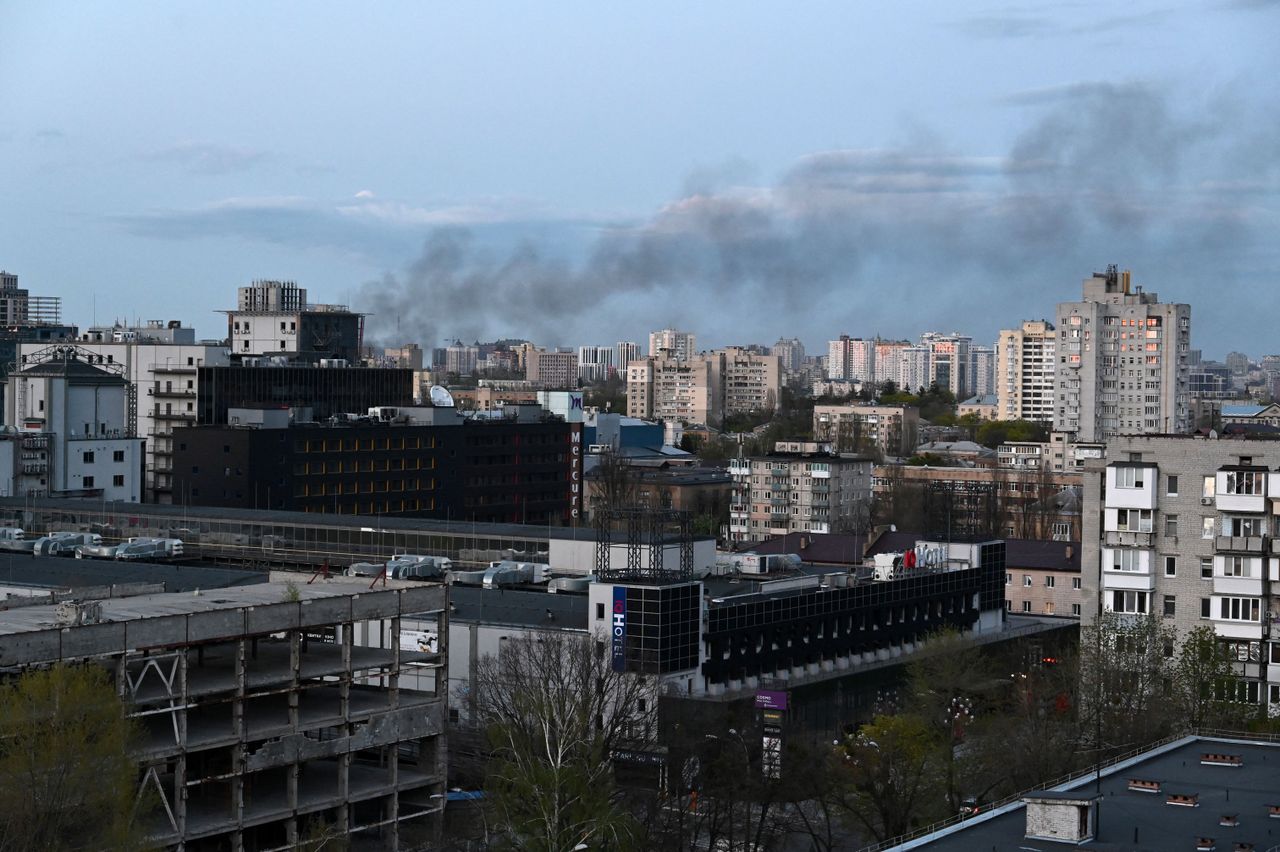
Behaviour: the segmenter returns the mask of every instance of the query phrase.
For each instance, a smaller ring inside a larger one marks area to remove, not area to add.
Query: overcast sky
[[[316,301],[343,302],[370,313],[370,335],[387,342],[521,336],[549,345],[613,343],[671,323],[698,332],[700,345],[764,342],[796,334],[814,351],[838,333],[912,338],[927,329],[967,331],[984,343],[1020,320],[1050,316],[1090,272],[1115,262],[1164,300],[1192,303],[1194,344],[1212,355],[1280,352],[1275,310],[1280,273],[1280,2],[982,4],[949,2],[339,3],[4,2],[0,11],[0,264],[35,293],[62,296],[65,318],[80,322],[182,317],[207,337],[226,333],[218,310],[234,306],[235,288],[255,278],[293,279]]]

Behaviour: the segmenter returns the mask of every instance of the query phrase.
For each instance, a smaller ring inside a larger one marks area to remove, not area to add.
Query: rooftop
[[[1102,771],[1097,840],[1081,845],[1025,838],[1025,807],[1020,800],[961,823],[891,848],[902,850],[1023,852],[1079,848],[1104,852],[1162,852],[1196,848],[1196,838],[1215,838],[1218,850],[1231,850],[1238,842],[1252,842],[1259,851],[1273,848],[1280,830],[1268,815],[1268,807],[1280,804],[1280,788],[1277,784],[1280,743],[1207,737],[1187,737],[1122,761]],[[1052,789],[1059,794],[1094,794],[1097,782],[1092,772]],[[1242,757],[1241,766],[1201,765],[1202,753],[1225,753]],[[1178,807],[1165,804],[1169,794],[1198,794],[1198,807]],[[1160,782],[1159,793],[1129,791],[1129,779]],[[1224,815],[1238,815],[1238,826],[1222,827],[1218,822]]]

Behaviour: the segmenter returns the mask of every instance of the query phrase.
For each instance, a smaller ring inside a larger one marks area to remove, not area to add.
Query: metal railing
[[[1091,777],[1134,757],[1189,737],[1224,739],[1240,739],[1271,743],[1280,743],[1280,734],[1271,734],[1212,729],[1193,729],[1186,732],[1171,735],[1112,757],[1094,766],[1075,771],[1010,795],[984,806],[979,813],[953,816],[916,829],[908,833],[859,848],[857,852],[881,852],[977,817],[982,816],[1019,801],[1030,793],[1045,790],[1052,790],[1060,786]]]

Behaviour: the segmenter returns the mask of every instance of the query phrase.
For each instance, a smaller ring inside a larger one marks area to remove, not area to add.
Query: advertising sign
[[[758,709],[786,711],[788,706],[788,693],[785,691],[769,690],[758,690],[755,697],[755,707]]]
[[[438,646],[438,639],[436,631],[410,630],[401,630],[399,640],[400,650],[424,653],[436,653]]]
[[[625,645],[627,609],[626,611],[627,595],[626,586],[615,586],[613,590],[613,601],[611,631],[612,639],[612,670],[621,672],[625,670]]]

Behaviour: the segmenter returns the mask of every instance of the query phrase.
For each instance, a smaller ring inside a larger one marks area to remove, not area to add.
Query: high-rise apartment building
[[[957,332],[947,335],[934,332],[927,332],[921,336],[921,345],[929,349],[929,380],[926,385],[937,384],[939,388],[949,390],[958,400],[966,398],[969,394],[972,383],[970,354],[971,338]]]
[[[996,351],[996,389],[998,420],[1024,420],[1053,423],[1054,415],[1057,334],[1053,324],[1046,320],[1024,321],[1018,329],[1001,330]]]
[[[805,354],[804,344],[797,338],[786,339],[780,338],[771,349],[771,353],[779,358],[780,368],[785,372],[790,373],[798,371],[804,362]]]
[[[897,367],[894,375],[890,375],[886,372],[882,381],[894,380],[901,389],[914,392],[929,386],[932,373],[932,353],[930,347],[925,345],[912,345],[904,347],[899,351]]]
[[[971,384],[966,392],[968,396],[984,397],[995,394],[995,351],[994,347],[975,346],[970,349],[970,368]]]
[[[614,344],[614,354],[613,361],[614,369],[620,374],[625,374],[625,370],[629,363],[642,357],[640,345],[632,341],[620,341]]]
[[[688,360],[696,354],[696,335],[692,332],[679,331],[675,329],[670,328],[652,332],[649,337],[649,356],[654,357],[667,357],[679,360]]]
[[[1235,663],[1240,701],[1267,704],[1271,715],[1280,714],[1280,638],[1273,627],[1280,619],[1280,599],[1275,580],[1277,516],[1275,498],[1280,495],[1280,441],[1178,436],[1117,436],[1108,441],[1106,461],[1087,462],[1084,477],[1082,577],[1088,602],[1083,623],[1091,623],[1101,611],[1158,616],[1184,637],[1197,626],[1212,627],[1224,655]]]
[[[738,347],[728,347],[697,355],[689,359],[651,357],[632,361],[627,368],[628,415],[634,417],[720,426],[725,415],[776,408],[780,398],[781,380],[778,356],[763,355]]]
[[[839,339],[828,343],[828,378],[834,380],[857,381],[868,382],[875,381],[875,349],[876,341],[857,338],[851,338],[847,335],[841,335]]]
[[[905,353],[912,345],[907,341],[891,341],[877,339],[874,344],[875,382],[882,383],[888,381],[899,382],[899,376]]]
[[[1128,270],[1122,273],[1112,264],[1105,273],[1097,273],[1083,281],[1083,300],[1058,304],[1056,323],[1058,332],[1054,430],[1073,434],[1074,441],[1091,442],[1122,434],[1165,434],[1186,432],[1190,427],[1189,380],[1190,305],[1159,303],[1157,295],[1133,288]]]
[[[874,448],[888,456],[910,456],[919,444],[919,410],[911,406],[851,404],[832,405],[815,405],[813,412],[813,435],[815,440],[830,443],[838,451],[866,452]]]
[[[586,383],[602,381],[608,378],[614,369],[614,348],[610,346],[579,346],[577,352],[577,367],[579,380]]]

